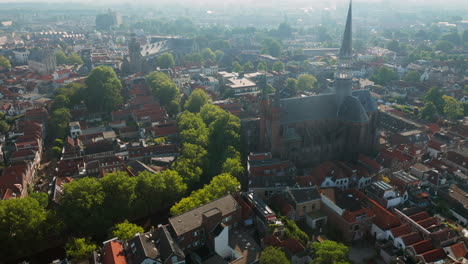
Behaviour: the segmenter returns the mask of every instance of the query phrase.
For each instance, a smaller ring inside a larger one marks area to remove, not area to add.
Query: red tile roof
[[[434,225],[440,224],[439,223],[439,222],[436,217],[431,217],[417,222],[419,225],[425,228],[428,228]]]
[[[451,246],[450,247],[452,251],[454,256],[457,260],[463,257],[467,256],[468,252],[468,251],[465,244],[462,241]]]
[[[435,261],[444,259],[446,256],[446,252],[445,254],[444,250],[439,248],[440,249],[435,249],[424,253],[421,255],[427,263],[430,263]]]
[[[113,240],[105,244],[102,249],[102,263],[105,264],[125,264],[127,263],[123,247],[123,245],[118,241]]]
[[[408,217],[410,218],[414,221],[416,222],[429,218],[430,216],[427,211],[424,211],[417,213],[410,216]]]
[[[403,225],[396,227],[390,230],[394,238],[400,237],[401,236],[410,232],[410,229],[408,225],[407,224],[403,224]]]
[[[428,239],[416,243],[412,245],[411,245],[416,253],[417,254],[421,254],[423,253],[434,249],[434,246],[431,240],[429,239]]]
[[[416,243],[421,241],[422,239],[419,233],[417,232],[413,232],[408,234],[403,235],[400,237],[403,241],[406,246],[408,246]]]

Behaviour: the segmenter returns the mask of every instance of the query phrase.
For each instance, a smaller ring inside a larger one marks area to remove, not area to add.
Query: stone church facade
[[[377,121],[378,109],[375,101],[368,90],[352,90],[352,75],[351,71],[352,55],[352,10],[350,4],[342,45],[339,54],[338,68],[335,74],[334,89],[333,93],[302,97],[280,99],[278,94],[262,103],[260,126],[260,146],[263,146],[265,151],[271,151],[274,156],[278,158],[291,160],[299,167],[310,167],[327,160],[356,161],[360,153],[367,154],[372,154],[376,151],[379,137],[377,129]]]

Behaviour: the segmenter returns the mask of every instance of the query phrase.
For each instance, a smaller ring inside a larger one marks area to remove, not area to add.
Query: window
[[[223,219],[223,223],[226,223],[232,220],[232,216],[229,216]]]
[[[307,206],[303,206],[303,212],[306,212],[307,208]]]
[[[200,234],[200,231],[195,231],[194,234],[195,238],[196,237]]]
[[[200,245],[200,241],[196,241],[193,243],[193,247],[196,247]]]
[[[313,211],[316,207],[316,204],[312,204],[312,209]]]
[[[183,241],[185,239],[183,238],[185,237],[181,236],[179,237],[180,241]]]

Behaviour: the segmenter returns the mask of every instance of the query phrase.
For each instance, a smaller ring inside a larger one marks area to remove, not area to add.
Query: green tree
[[[404,76],[403,80],[407,82],[410,82],[415,83],[420,81],[421,74],[417,71],[410,71]]]
[[[240,158],[238,155],[237,157],[229,158],[227,158],[224,162],[222,167],[222,171],[223,173],[227,173],[235,177],[239,177],[244,173],[244,169],[240,160]]]
[[[60,95],[64,95],[65,96],[69,99],[70,105],[75,105],[80,103],[86,99],[86,90],[84,85],[79,83],[70,83],[64,87],[58,88],[55,91],[56,96]]]
[[[183,143],[182,148],[182,153],[176,162],[174,168],[182,177],[187,185],[192,187],[199,183],[201,177],[203,173],[203,168],[206,163],[207,150],[200,145],[197,145],[189,143]]]
[[[216,63],[220,63],[224,56],[224,52],[220,50],[216,50],[215,53]]]
[[[441,41],[440,40],[436,46],[435,45],[435,50],[441,51],[446,53],[452,51],[454,47],[452,43],[448,41],[444,40]]]
[[[43,244],[47,235],[53,235],[55,231],[59,231],[53,223],[54,221],[46,211],[47,201],[47,197],[44,202],[44,194],[37,194],[33,193],[29,197],[4,200],[0,200],[0,254],[5,261],[14,260],[14,258],[24,256],[30,254],[35,250],[39,249],[38,245]]]
[[[243,71],[243,67],[238,63],[240,62],[234,61],[232,64],[232,72],[236,72],[238,73]]]
[[[211,98],[210,97],[204,90],[200,89],[195,89],[189,97],[184,106],[185,109],[193,113],[198,113],[203,105],[204,105],[210,102]]]
[[[51,126],[51,132],[54,137],[59,138],[64,138],[67,133],[67,131],[68,125],[72,117],[72,116],[69,109],[65,108],[60,108],[52,112],[50,120]]]
[[[111,226],[111,222],[103,213],[103,206],[105,199],[105,193],[101,183],[97,180],[93,178],[83,178],[81,179],[77,179],[69,183],[65,184],[61,201],[61,203],[58,209],[59,214],[68,228],[75,234],[88,235],[92,235],[95,237],[100,237],[104,235],[107,228]]]
[[[188,62],[195,63],[201,63],[203,59],[202,55],[199,53],[191,53],[193,54],[189,54],[184,57],[184,60]]]
[[[131,214],[134,202],[137,196],[135,190],[137,183],[137,179],[134,177],[130,177],[126,172],[118,171],[117,172],[109,173],[104,176],[100,181],[105,197],[103,205],[104,211],[103,211],[107,216],[107,217],[113,221],[117,221],[122,219]]]
[[[11,68],[12,66],[10,62],[6,57],[2,56],[0,56],[0,67],[7,68]]]
[[[174,68],[175,64],[174,58],[172,54],[167,52],[165,53],[164,53],[160,56],[157,58],[156,62],[158,66],[164,69]]]
[[[70,104],[70,101],[68,97],[64,95],[59,95],[55,96],[54,100],[52,103],[50,108],[51,112],[52,112],[58,109],[63,108],[68,108]]]
[[[286,86],[290,91],[295,92],[297,89],[297,80],[293,78],[288,78]]]
[[[174,170],[165,170],[165,171],[153,174],[147,171],[139,173],[137,177],[137,183],[135,191],[137,195],[136,203],[135,207],[138,212],[143,211],[143,215],[151,213],[162,208],[166,208],[181,198],[187,189],[187,185],[183,182],[183,178]]]
[[[375,74],[370,77],[370,80],[380,85],[386,85],[393,81],[397,80],[398,78],[398,74],[393,70],[389,68],[385,67],[380,67]]]
[[[169,76],[164,73],[155,71],[147,75],[147,80],[151,87],[154,94],[160,101],[163,106],[166,106],[174,100],[179,102],[180,98],[180,93],[179,89],[175,84],[169,77]]]
[[[456,32],[450,32],[452,33],[448,33],[441,36],[441,40],[450,42],[451,43],[456,46],[459,45],[460,45],[461,41],[460,35]]]
[[[60,50],[55,53],[56,59],[57,66],[58,65],[66,64],[67,62],[67,58],[66,54],[62,51]]]
[[[115,72],[111,67],[103,66],[99,66],[94,69],[86,79],[85,83],[87,87],[86,91],[87,95],[86,102],[89,108],[93,110],[103,111],[107,111],[109,112],[117,108],[123,101],[121,93],[122,85]]]
[[[321,243],[319,242],[312,242],[312,250],[313,259],[312,264],[335,264],[337,263],[342,264],[346,264],[350,263],[347,255],[349,251],[349,248],[342,244],[331,240],[327,240]]]
[[[444,108],[445,102],[443,98],[443,92],[440,88],[436,87],[432,87],[424,96],[424,99],[425,103],[429,103],[430,102],[434,104],[437,109],[437,112],[442,115],[444,112]]]
[[[201,50],[201,54],[203,58],[204,61],[215,61],[216,57],[216,55],[210,48],[206,48]]]
[[[0,123],[0,132],[4,134],[7,134],[10,129],[10,126],[5,120],[1,120]]]
[[[170,211],[172,215],[177,215],[190,210],[194,208],[219,198],[230,193],[232,194],[238,191],[240,184],[237,179],[232,176],[228,174],[221,174],[213,178],[209,184],[204,186],[203,188],[192,192],[188,197],[182,199],[177,203],[171,207]]]
[[[33,192],[28,196],[38,201],[40,206],[45,209],[47,208],[48,204],[48,202],[49,198],[47,193],[41,192]]]
[[[400,48],[399,42],[396,40],[392,40],[387,43],[386,48],[390,50],[395,52],[399,52]]]
[[[261,264],[287,264],[291,263],[286,256],[286,254],[279,248],[271,246],[267,247],[261,252],[260,261]]]
[[[419,114],[420,116],[420,118],[430,121],[435,121],[437,117],[437,109],[435,105],[431,102],[429,102],[425,104],[425,105],[421,110]]]
[[[267,66],[265,62],[261,61],[257,64],[257,71],[259,71],[263,72],[267,71]]]
[[[450,96],[445,96],[444,94],[443,99],[445,103],[444,108],[444,114],[450,119],[454,120],[458,119],[464,115],[464,111],[463,104],[454,98]]]
[[[76,65],[74,64],[82,65],[84,63],[81,57],[76,53],[71,53],[66,59],[66,64],[69,65]]]
[[[52,147],[51,151],[54,158],[58,160],[60,159],[62,152],[62,148],[57,146],[53,146],[55,147]]]
[[[180,136],[183,143],[189,143],[201,146],[201,147],[206,148],[208,145],[209,131],[204,121],[200,116],[190,112],[184,111],[177,119],[177,124],[180,130]]]
[[[75,261],[79,261],[87,259],[90,256],[91,252],[98,249],[98,247],[89,240],[91,239],[85,238],[73,238],[65,245],[66,255]]]
[[[251,72],[255,70],[255,67],[252,62],[248,61],[248,62],[244,64],[243,69],[243,70],[247,72]]]
[[[273,71],[280,72],[284,71],[285,67],[284,63],[280,61],[278,61],[274,63],[273,67]]]
[[[262,52],[263,53],[268,54],[274,57],[278,57],[281,56],[282,48],[281,44],[279,41],[272,39],[265,39],[263,43]]]
[[[125,220],[125,221],[116,225],[113,229],[112,233],[112,237],[117,237],[119,240],[126,241],[133,237],[135,234],[144,232],[143,228],[135,224],[128,222],[128,220]]]
[[[317,81],[317,79],[313,76],[309,74],[303,74],[298,77],[296,88],[297,86],[297,90],[302,91],[306,91],[311,90],[314,88]]]

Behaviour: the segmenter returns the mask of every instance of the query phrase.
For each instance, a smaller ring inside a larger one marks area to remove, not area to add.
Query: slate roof
[[[344,120],[355,122],[365,122],[369,121],[369,120],[368,116],[360,102],[359,99],[353,96],[347,96],[344,100],[339,109],[338,114],[339,117]]]
[[[340,111],[338,111],[335,94],[325,94],[310,96],[280,99],[281,115],[280,119],[282,124],[292,123],[300,121],[309,121],[327,119],[333,119],[340,118],[344,120],[363,122],[368,121],[367,112],[377,111],[377,106],[375,101],[368,90],[352,91],[352,96],[348,96],[340,107]]]
[[[318,188],[313,187],[311,188],[292,189],[288,189],[290,196],[296,203],[297,204],[299,204],[307,202],[314,200],[321,199],[321,196],[317,189]]]
[[[176,216],[169,218],[169,222],[172,227],[177,235],[181,235],[189,231],[193,230],[202,226],[203,213],[215,208],[221,211],[221,213],[223,216],[231,213],[241,208],[238,203],[231,194],[223,197],[201,206]]]
[[[174,254],[175,254],[183,258],[185,256],[183,252],[178,245],[174,240],[167,228],[166,226],[162,226],[157,229],[153,232],[153,236],[154,240],[159,252],[161,260],[164,262]]]

